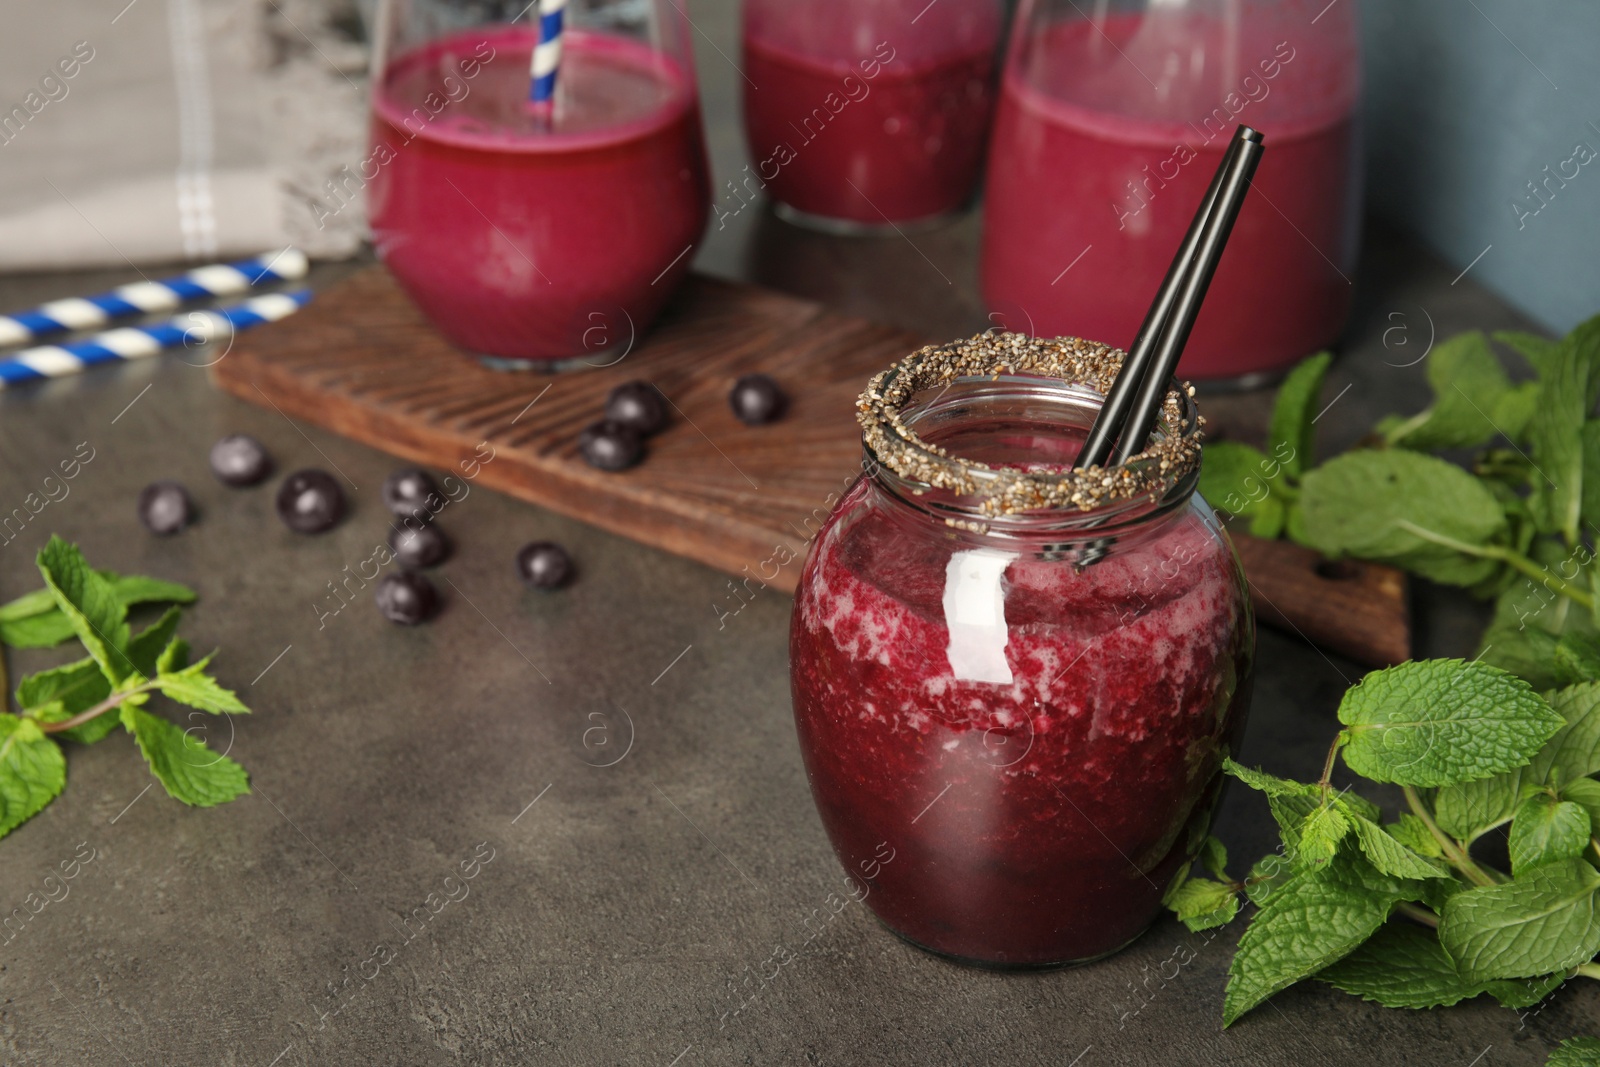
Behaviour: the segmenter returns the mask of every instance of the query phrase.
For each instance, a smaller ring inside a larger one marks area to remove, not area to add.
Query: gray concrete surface
[[[1599,1030],[1596,991],[1574,987],[1525,1019],[1485,1001],[1424,1013],[1385,1011],[1312,982],[1285,992],[1225,1033],[1219,1027],[1224,974],[1243,922],[1208,937],[1164,921],[1122,954],[1080,970],[1015,976],[964,969],[903,945],[842,895],[843,877],[812,809],[791,726],[786,668],[787,598],[764,593],[719,631],[712,607],[726,581],[717,573],[476,489],[441,517],[458,548],[441,572],[447,607],[434,625],[402,631],[362,602],[318,622],[328,582],[370,554],[387,531],[376,489],[394,463],[381,454],[215,393],[201,371],[170,357],[0,394],[0,509],[9,510],[83,440],[96,451],[71,490],[0,551],[0,598],[37,585],[30,557],[52,532],[80,542],[95,564],[189,582],[202,594],[185,627],[196,648],[221,647],[218,672],[255,710],[210,734],[251,772],[254,794],[217,810],[189,810],[161,794],[125,736],[70,753],[67,792],[0,845],[0,912],[12,911],[84,843],[96,857],[0,951],[0,1063],[257,1066],[470,1064],[963,1064],[1538,1065],[1560,1037]],[[764,281],[889,321],[950,335],[983,326],[970,267],[977,220],[914,238],[851,243],[812,237],[748,210],[701,254],[704,269]],[[1381,231],[1371,233],[1355,321],[1326,395],[1337,400],[1320,423],[1325,448],[1347,446],[1381,413],[1424,402],[1420,355],[1431,332],[1528,324],[1456,271]],[[1267,630],[1243,758],[1284,774],[1315,775],[1333,728],[1337,698],[1359,668]],[[292,536],[271,515],[271,490],[224,491],[206,472],[206,447],[229,431],[260,436],[283,467],[335,467],[353,483],[351,517],[322,538]],[[1425,590],[1418,599],[1420,653],[1470,653],[1483,612],[1461,597]],[[148,537],[133,516],[138,487],[160,476],[186,481],[204,513],[199,524],[173,540]],[[526,592],[511,577],[514,549],[541,536],[572,546],[582,577],[558,596]],[[708,117],[720,175],[742,166],[731,122],[734,75],[702,47]],[[1233,794],[1218,822],[1238,864],[1273,847],[1269,818],[1253,797]],[[0,281],[0,307],[89,291],[113,277],[45,276]],[[1248,439],[1265,425],[1265,395],[1210,397],[1205,408],[1229,434]],[[13,654],[13,674],[56,662],[57,653]],[[706,28],[726,45],[731,23],[721,15]]]

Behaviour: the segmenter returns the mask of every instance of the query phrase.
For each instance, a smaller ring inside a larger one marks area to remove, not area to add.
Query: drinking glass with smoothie
[[[742,33],[743,111],[753,175],[775,200],[781,218],[835,233],[856,233],[935,223],[969,203],[979,177],[993,101],[995,64],[1004,22],[1003,0],[965,0],[930,5],[924,0],[744,0]]]
[[[1273,148],[1261,164],[1179,365],[1182,377],[1251,381],[1273,376],[1337,339],[1350,306],[1360,204],[1359,69],[1356,4],[1315,0],[1110,0],[1092,5],[1071,0],[1023,0],[1011,36],[988,164],[980,271],[984,299],[1009,327],[1044,337],[1068,332],[1128,347],[1238,122],[1263,131]]]
[[[361,165],[377,253],[405,291],[450,341],[493,365],[523,368],[609,363],[648,327],[685,273],[708,220],[709,183],[687,18],[671,0],[630,3],[569,0],[552,101],[531,102],[531,58],[540,39],[539,5],[460,5],[441,0],[382,0],[377,27],[370,155]]]

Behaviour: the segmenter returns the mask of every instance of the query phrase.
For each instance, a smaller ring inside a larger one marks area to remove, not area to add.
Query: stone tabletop
[[[200,592],[185,630],[255,713],[196,725],[249,770],[253,793],[219,809],[189,809],[163,795],[126,736],[70,751],[66,793],[0,844],[0,912],[11,913],[67,862],[77,874],[0,946],[0,1063],[287,1067],[312,1064],[1053,1064],[1536,1065],[1560,1038],[1594,1028],[1597,993],[1573,988],[1525,1019],[1486,1000],[1421,1014],[1383,1010],[1313,982],[1286,991],[1225,1033],[1219,1023],[1226,967],[1243,924],[1195,935],[1166,918],[1119,956],[1076,970],[1016,975],[961,968],[902,944],[853,901],[812,808],[791,722],[786,659],[789,599],[769,591],[718,624],[723,575],[477,488],[441,516],[457,550],[438,573],[447,606],[432,626],[395,628],[363,600],[332,613],[327,584],[370,556],[388,532],[377,488],[396,463],[380,453],[215,392],[195,351],[0,394],[0,510],[10,512],[61,459],[92,449],[76,480],[0,550],[0,599],[37,586],[32,556],[53,532],[78,542],[96,565],[189,583]],[[700,268],[773,286],[931,335],[960,335],[986,326],[973,281],[977,218],[913,237],[847,241],[796,232],[755,205],[713,225]],[[1395,233],[1372,226],[1357,279],[1357,312],[1327,386],[1322,448],[1345,448],[1381,414],[1425,403],[1422,357],[1430,338],[1465,328],[1533,328],[1498,299]],[[1289,636],[1265,630],[1243,760],[1298,777],[1317,774],[1342,691],[1362,670]],[[342,526],[316,539],[288,533],[272,514],[270,489],[226,491],[206,471],[209,443],[232,431],[257,435],[285,469],[321,465],[347,480],[353,510]],[[696,7],[708,127],[719,177],[744,165],[736,121],[737,75],[708,41],[734,55],[731,4]],[[1470,654],[1483,611],[1456,594],[1418,592],[1418,654]],[[178,478],[194,492],[201,521],[177,538],[153,539],[135,521],[136,491],[155,478]],[[558,596],[526,591],[511,574],[515,549],[543,537],[571,547],[580,579]],[[1276,843],[1264,806],[1238,792],[1223,805],[1218,833],[1246,863]],[[0,309],[93,290],[138,276],[133,271],[0,280]],[[1271,394],[1202,395],[1203,406],[1231,437],[1261,433]],[[12,676],[59,661],[57,652],[11,653]],[[349,266],[318,269],[324,285]]]

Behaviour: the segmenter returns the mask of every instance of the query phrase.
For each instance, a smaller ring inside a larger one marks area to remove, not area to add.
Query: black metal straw
[[[1153,423],[1161,399],[1216,264],[1262,150],[1260,133],[1240,124],[1206,192],[1094,424],[1073,466],[1080,468],[1105,464],[1120,436],[1124,444],[1116,463],[1140,451]],[[1214,240],[1215,252],[1206,266],[1203,239],[1220,198],[1224,199],[1225,225]],[[1135,401],[1142,401],[1152,379],[1156,384],[1156,405],[1146,417]],[[1167,343],[1181,317],[1187,319],[1175,344]],[[1194,302],[1188,312],[1175,314],[1186,295]],[[1230,173],[1243,173],[1243,179],[1227,184]],[[1232,188],[1232,209],[1226,209],[1227,189]],[[1242,152],[1250,157],[1241,172],[1239,160]],[[1128,427],[1144,427],[1143,432],[1126,433]],[[1152,362],[1159,373],[1151,375]]]
[[[1264,150],[1260,133],[1242,125],[1236,135],[1237,151],[1228,166],[1224,181],[1196,248],[1192,266],[1166,324],[1162,339],[1139,387],[1137,397],[1128,414],[1113,461],[1119,465],[1141,451],[1153,429],[1178,362]]]
[[[1101,465],[1109,458],[1152,353],[1161,338],[1173,304],[1181,288],[1206,221],[1210,214],[1229,164],[1238,150],[1237,136],[1230,144],[1222,162],[1218,167],[1163,281],[1131,346],[1087,438],[1074,463],[1079,468]]]

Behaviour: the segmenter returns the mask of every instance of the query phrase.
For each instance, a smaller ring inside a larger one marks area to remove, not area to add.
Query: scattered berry
[[[253,437],[242,434],[234,434],[218,440],[211,448],[209,459],[212,472],[222,483],[234,487],[254,486],[264,480],[272,471],[272,461],[263,445]]]
[[[185,488],[175,481],[157,481],[145,487],[139,495],[137,507],[140,520],[152,532],[159,535],[169,535],[179,532],[193,521],[194,515],[193,505]]]
[[[389,543],[395,557],[404,567],[427,568],[442,562],[450,553],[451,543],[444,533],[433,523],[419,523],[413,524],[408,522],[394,528],[390,534]]]
[[[650,436],[660,431],[666,425],[667,407],[663,394],[651,383],[637,380],[625,383],[612,390],[606,402],[605,415],[608,420],[622,424],[642,436]]]
[[[395,471],[383,483],[381,494],[384,505],[394,514],[402,518],[411,517],[426,521],[443,508],[444,498],[432,477],[425,471],[413,468]]]
[[[343,517],[345,510],[345,497],[339,485],[327,472],[316,469],[305,469],[291,474],[282,483],[276,499],[276,507],[279,517],[293,531],[310,534],[321,533],[333,527]]]
[[[381,613],[392,622],[404,625],[416,625],[431,617],[438,607],[438,596],[435,586],[424,576],[415,572],[404,571],[384,576],[376,585],[375,600]]]
[[[735,416],[748,425],[763,425],[778,420],[787,406],[787,397],[773,379],[763,374],[749,374],[738,379],[729,395],[729,401]]]
[[[580,450],[584,458],[591,466],[608,471],[620,471],[630,468],[639,462],[644,452],[642,440],[636,432],[621,423],[608,419],[591,425],[583,430],[578,441]]]
[[[574,566],[570,556],[561,545],[549,541],[527,543],[518,553],[516,559],[516,570],[522,580],[531,586],[542,589],[556,589],[568,583],[573,576]]]

